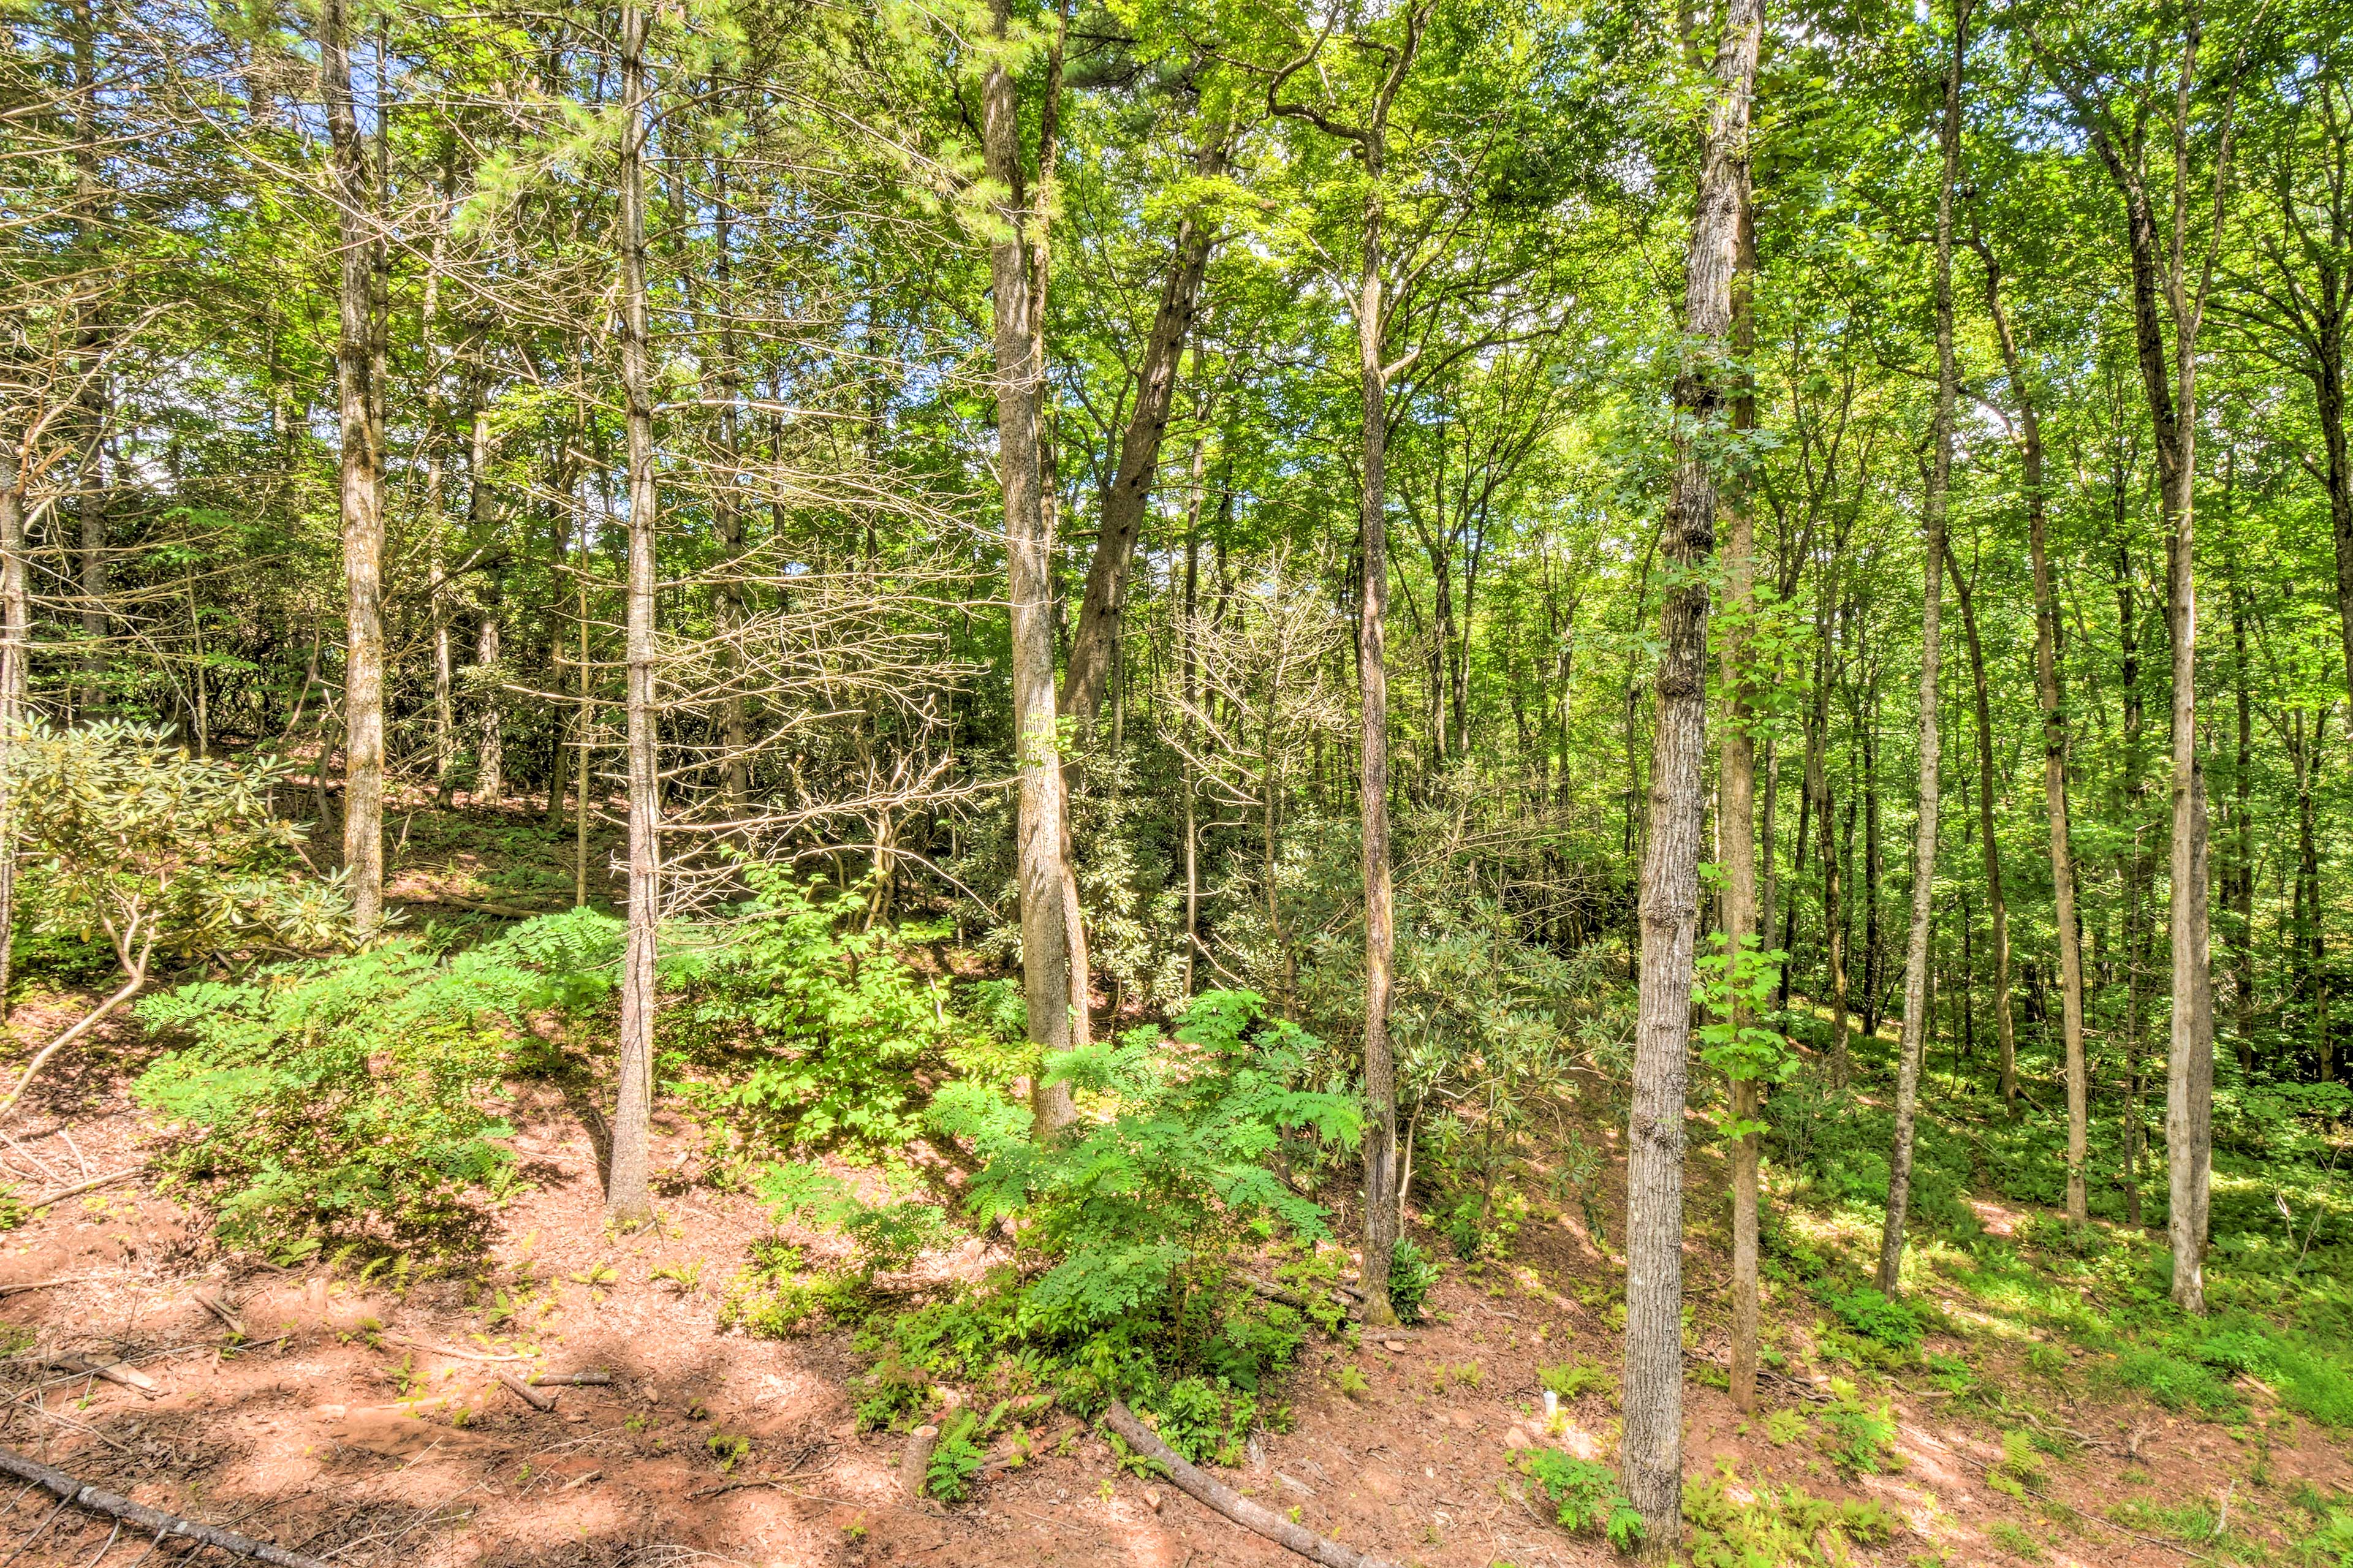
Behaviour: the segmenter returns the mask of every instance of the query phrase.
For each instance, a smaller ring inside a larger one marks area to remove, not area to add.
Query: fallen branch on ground
[[[43,1289],[71,1284],[95,1281],[103,1276],[83,1276],[5,1285],[0,1285],[0,1297],[21,1292]]]
[[[533,1374],[523,1381],[534,1387],[609,1386],[614,1382],[609,1373],[592,1371],[564,1373],[544,1373]]]
[[[539,1392],[511,1374],[501,1374],[497,1380],[501,1385],[541,1414],[554,1411],[557,1402],[554,1396]]]
[[[153,1380],[122,1362],[101,1362],[94,1358],[74,1353],[54,1353],[42,1357],[43,1364],[53,1370],[79,1374],[92,1374],[147,1394],[160,1393],[160,1386]]]
[[[70,1185],[25,1201],[24,1207],[28,1212],[49,1206],[62,1200],[113,1184],[143,1173],[144,1164],[132,1167]]]
[[[490,1363],[521,1362],[533,1359],[528,1355],[479,1352],[431,1344],[395,1333],[385,1332],[380,1336],[389,1342],[406,1345],[432,1353],[459,1359]]]
[[[220,1548],[235,1556],[271,1564],[273,1568],[327,1568],[322,1562],[229,1531],[164,1512],[81,1483],[58,1470],[0,1447],[0,1471],[41,1487],[69,1504],[155,1532],[158,1541],[170,1535]]]
[[[1104,1424],[1134,1450],[1160,1466],[1176,1487],[1232,1521],[1328,1568],[1392,1568],[1388,1563],[1322,1536],[1240,1495],[1183,1459],[1122,1405],[1114,1400],[1103,1416]]]

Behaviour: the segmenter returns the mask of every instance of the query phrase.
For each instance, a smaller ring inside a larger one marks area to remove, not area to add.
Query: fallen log
[[[613,1381],[610,1373],[596,1371],[577,1371],[563,1373],[543,1373],[533,1374],[524,1381],[533,1387],[565,1387],[610,1386]]]
[[[0,1471],[41,1487],[60,1500],[60,1506],[71,1505],[153,1531],[159,1542],[166,1536],[178,1537],[221,1549],[234,1556],[271,1564],[273,1568],[328,1568],[322,1562],[225,1530],[172,1515],[77,1481],[68,1474],[0,1447]]]
[[[1104,1425],[1135,1452],[1160,1466],[1176,1488],[1236,1523],[1327,1568],[1392,1568],[1391,1564],[1321,1536],[1236,1492],[1182,1458],[1121,1404],[1114,1400],[1103,1416]]]
[[[542,1413],[553,1412],[556,1406],[556,1397],[540,1392],[511,1374],[501,1374],[497,1380],[499,1384],[527,1405]]]

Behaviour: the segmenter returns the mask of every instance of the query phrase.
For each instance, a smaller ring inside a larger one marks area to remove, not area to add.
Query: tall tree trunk
[[[480,681],[480,710],[477,715],[475,803],[499,804],[505,795],[503,745],[503,704],[498,668],[501,655],[501,597],[497,572],[485,572],[475,653]],[[491,471],[492,447],[488,405],[489,379],[485,374],[473,378],[470,405],[468,513],[470,543],[476,552],[483,549],[495,524]]]
[[[384,522],[382,508],[383,433],[375,376],[377,361],[374,237],[375,201],[353,96],[348,45],[347,0],[322,0],[320,26],[321,56],[339,216],[340,262],[338,368],[341,521],[347,603],[347,646],[344,686],[345,784],[343,805],[343,854],[358,925],[367,931],[381,922],[383,892],[384,649],[382,620]]]
[[[712,493],[713,523],[726,563],[716,595],[723,661],[729,685],[721,713],[722,768],[725,808],[730,818],[739,817],[746,807],[752,785],[749,714],[744,689],[744,650],[742,644],[747,605],[737,563],[744,546],[738,407],[742,380],[734,323],[737,309],[733,285],[733,216],[727,179],[728,161],[723,153],[712,156],[711,166],[714,195],[714,257],[720,400],[718,441],[721,478]]]
[[[0,1024],[7,1020],[12,966],[15,896],[15,827],[8,785],[12,752],[27,715],[29,676],[29,604],[24,503],[20,464],[16,451],[0,448]]]
[[[1884,857],[1877,759],[1880,709],[1879,683],[1876,668],[1870,669],[1866,693],[1860,696],[1856,717],[1862,752],[1862,793],[1865,836],[1864,867],[1861,902],[1864,910],[1863,972],[1861,1028],[1866,1037],[1875,1037],[1883,1020],[1882,1008],[1885,982],[1883,950],[1882,910],[1884,878]]]
[[[1102,499],[1101,523],[1082,594],[1061,697],[1061,709],[1083,725],[1092,723],[1106,689],[1124,598],[1147,510],[1179,371],[1218,229],[1209,214],[1195,209],[1180,217],[1160,299],[1138,368],[1134,407],[1122,432],[1113,479]],[[1203,181],[1219,179],[1225,172],[1231,133],[1223,125],[1211,125],[1194,158],[1194,175]]]
[[[1017,89],[1008,60],[1000,55],[987,71],[983,94],[983,148],[997,226],[990,245],[998,447],[1010,602],[1013,701],[1019,796],[1017,851],[1028,1039],[1040,1053],[1031,1085],[1034,1133],[1048,1139],[1076,1117],[1068,1087],[1046,1081],[1054,1056],[1071,1045],[1072,971],[1064,854],[1066,798],[1057,736],[1050,559],[1043,498],[1039,423],[1044,375],[1034,314],[1043,310],[1030,253],[1042,216],[1025,207]],[[1010,0],[991,0],[992,34],[1000,51],[1010,47]]]
[[[1621,1459],[1627,1496],[1644,1520],[1648,1553],[1664,1561],[1680,1540],[1683,1452],[1682,1290],[1683,1118],[1705,791],[1706,567],[1715,546],[1716,481],[1700,434],[1725,415],[1727,348],[1761,23],[1760,0],[1728,0],[1714,65],[1714,91],[1686,266],[1685,360],[1675,384],[1675,472],[1662,548],[1673,584],[1662,603],[1650,828],[1641,875],[1641,946],[1629,1141],[1625,1361]]]
[[[1356,308],[1361,407],[1360,589],[1357,632],[1360,718],[1359,804],[1366,931],[1366,996],[1364,1089],[1369,1113],[1365,1156],[1366,1186],[1361,1273],[1367,1325],[1388,1325],[1397,1321],[1389,1298],[1388,1273],[1399,1223],[1396,1197],[1398,1145],[1394,1064],[1388,1026],[1394,958],[1393,892],[1388,835],[1389,788],[1386,622],[1388,592],[1386,523],[1386,405],[1384,289],[1381,261],[1384,161],[1377,133],[1361,148],[1366,178],[1360,281]]]
[[[2232,821],[2235,847],[2230,938],[2232,949],[2238,1052],[2242,1073],[2252,1074],[2254,1066],[2255,984],[2253,936],[2253,901],[2254,877],[2253,829],[2251,810],[2253,760],[2252,694],[2248,670],[2247,614],[2235,567],[2230,576],[2236,717],[2236,744],[2232,782],[2234,796]]]
[[[628,929],[621,1003],[618,1095],[612,1136],[606,1213],[607,1223],[632,1229],[652,1221],[649,1180],[659,848],[654,653],[659,493],[654,461],[643,155],[649,132],[648,15],[638,0],[627,0],[621,16],[623,117],[619,182],[621,258],[620,360],[626,410],[628,486],[626,689],[628,885]]]
[[[1889,1168],[1889,1192],[1877,1272],[1878,1288],[1891,1298],[1898,1293],[1913,1163],[1918,1083],[1928,1028],[1929,951],[1937,851],[1940,779],[1940,612],[1957,384],[1952,287],[1953,206],[1959,152],[1960,93],[1967,43],[1969,0],[1956,0],[1952,59],[1946,83],[1941,134],[1942,162],[1937,212],[1934,287],[1938,368],[1934,446],[1923,517],[1924,597],[1922,617],[1917,810],[1901,1048]]]
[[[1738,965],[1738,955],[1760,950],[1754,724],[1758,681],[1753,622],[1757,609],[1754,520],[1743,485],[1727,485],[1719,504],[1725,527],[1724,563],[1729,623],[1723,645],[1722,673],[1731,709],[1721,743],[1718,824],[1724,877],[1724,938],[1728,965]],[[1736,1409],[1752,1414],[1755,1408],[1758,1321],[1759,1079],[1744,1061],[1730,1080],[1730,1112],[1735,1127],[1731,1151],[1733,1328],[1729,1361],[1729,1392]],[[1736,266],[1729,301],[1732,352],[1744,367],[1755,353],[1752,165],[1745,145],[1737,155]],[[1732,399],[1731,422],[1737,439],[1756,425],[1754,381],[1744,372]],[[1732,993],[1730,1018],[1736,1031],[1753,1024],[1744,987]]]
[[[2087,1217],[2088,1071],[2084,1037],[2084,984],[2080,928],[2076,910],[2066,776],[2068,737],[2060,676],[2058,608],[2048,546],[2048,510],[2039,407],[2001,299],[2000,267],[1989,246],[1977,246],[1986,268],[1986,297],[2019,410],[2023,487],[2028,512],[2036,622],[2036,674],[2038,700],[2042,717],[2044,798],[2061,969],[2063,1046],[2067,1103],[2066,1214],[2071,1223],[2082,1225]],[[2005,1106],[2016,1103],[2016,1078],[2012,1069],[2002,1082]]]
[[[2015,1034],[2011,1004],[2007,908],[1994,816],[1996,778],[1989,687],[1970,585],[1963,576],[1947,539],[1945,556],[1962,616],[1972,678],[1978,767],[1978,825],[1988,890],[2000,1079],[2007,1104],[2015,1095]]]

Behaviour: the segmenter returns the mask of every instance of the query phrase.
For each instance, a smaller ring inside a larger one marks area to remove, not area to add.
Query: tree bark
[[[26,719],[29,679],[29,603],[21,470],[16,451],[0,450],[0,1024],[7,1020],[9,989],[13,979],[12,960],[15,900],[15,826],[8,788],[12,753]]]
[[[1122,433],[1113,479],[1103,497],[1099,535],[1083,589],[1061,696],[1061,710],[1083,726],[1093,722],[1106,689],[1127,585],[1155,479],[1179,371],[1218,230],[1208,215],[1196,210],[1180,218],[1159,303],[1148,333],[1138,371],[1134,407]],[[1224,174],[1229,134],[1222,125],[1209,127],[1194,160],[1196,177],[1208,181]]]
[[[2071,1224],[2084,1224],[2087,1216],[2088,1071],[2084,1046],[2084,984],[2080,928],[2076,910],[2066,773],[2068,733],[2060,675],[2058,607],[2048,547],[2048,505],[2039,410],[2000,294],[2000,270],[1991,249],[1980,242],[1978,247],[1986,268],[1986,297],[2019,410],[2023,487],[2028,512],[2036,622],[2036,680],[2043,729],[2043,784],[2062,987],[2062,1024],[2067,1110],[2066,1212]],[[2013,1060],[2005,1057],[2004,1105],[2014,1105],[2017,1091]]]
[[[347,0],[322,0],[320,26],[321,57],[339,217],[340,273],[337,372],[340,437],[340,511],[347,605],[347,646],[344,687],[345,770],[343,852],[358,926],[370,931],[381,922],[383,892],[384,649],[382,621],[384,527],[381,491],[385,451],[379,393],[375,384],[377,358],[374,242],[375,198],[353,102],[348,47]]]
[[[1940,780],[1940,610],[1957,388],[1952,287],[1953,206],[1959,153],[1959,104],[1967,42],[1969,0],[1956,0],[1952,59],[1946,83],[1941,132],[1942,163],[1937,211],[1934,286],[1938,370],[1934,448],[1924,506],[1922,654],[1920,679],[1917,810],[1901,1042],[1889,1169],[1889,1192],[1877,1271],[1878,1288],[1888,1297],[1898,1295],[1913,1160],[1918,1084],[1928,1029],[1930,944],[1937,850]]]
[[[605,1211],[608,1224],[634,1229],[652,1221],[649,1176],[659,885],[659,806],[653,645],[657,584],[658,486],[654,465],[643,168],[649,98],[645,58],[649,21],[642,4],[628,0],[621,17],[623,118],[619,180],[621,263],[620,360],[626,412],[628,487],[626,691],[628,879],[628,928],[621,1002],[619,1080]]]
[[[1073,978],[1064,857],[1066,798],[1057,734],[1050,562],[1043,499],[1039,422],[1044,376],[1036,314],[1043,310],[1030,253],[1042,216],[1026,209],[1017,87],[1002,52],[989,68],[983,90],[983,143],[997,227],[990,245],[998,456],[1008,574],[1016,759],[1019,795],[1017,854],[1029,1042],[1039,1051],[1031,1085],[1034,1134],[1044,1141],[1076,1118],[1067,1086],[1045,1081],[1054,1056],[1071,1046]],[[991,0],[992,34],[1000,51],[1010,47],[1010,0]]]
[[[1984,872],[1988,889],[2000,1079],[2007,1104],[2014,1098],[2016,1079],[2014,1024],[2010,994],[2010,972],[2007,910],[1994,815],[1996,776],[1989,687],[1970,585],[1961,572],[1947,538],[1944,555],[1961,612],[1972,678],[1979,778],[1978,810]]]
[[[1705,663],[1709,598],[1704,572],[1715,547],[1716,482],[1701,434],[1724,416],[1725,356],[1738,253],[1750,115],[1762,23],[1760,0],[1728,0],[1714,63],[1714,91],[1686,266],[1684,362],[1675,383],[1675,472],[1662,552],[1673,582],[1662,605],[1649,834],[1641,872],[1641,945],[1629,1144],[1625,1364],[1621,1460],[1626,1494],[1645,1522],[1647,1551],[1657,1560],[1672,1555],[1680,1538],[1683,1444],[1682,1289],[1683,1117],[1705,790]]]
[[[1758,685],[1753,623],[1757,608],[1754,521],[1745,486],[1736,481],[1725,487],[1719,507],[1725,524],[1724,560],[1729,624],[1723,644],[1722,683],[1731,708],[1721,745],[1718,825],[1724,876],[1724,937],[1727,965],[1737,965],[1739,954],[1761,949],[1754,738],[1755,700]],[[1729,1352],[1729,1394],[1736,1408],[1747,1415],[1755,1410],[1757,1354],[1759,1145],[1756,1124],[1761,1110],[1761,1083],[1744,1070],[1730,1082],[1730,1115],[1737,1130],[1731,1144],[1733,1329]],[[1743,367],[1730,406],[1736,441],[1756,426],[1755,384],[1746,367],[1755,350],[1752,166],[1745,145],[1737,156],[1735,268],[1730,300],[1732,348]],[[1744,986],[1734,992],[1729,1020],[1736,1031],[1753,1023]]]

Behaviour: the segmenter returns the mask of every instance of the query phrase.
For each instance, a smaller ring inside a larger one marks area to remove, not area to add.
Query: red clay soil
[[[847,1383],[861,1368],[841,1331],[769,1342],[716,1329],[716,1297],[769,1225],[754,1199],[682,1184],[694,1159],[681,1129],[669,1128],[657,1158],[670,1179],[660,1232],[614,1241],[602,1227],[596,1152],[576,1117],[554,1100],[518,1116],[515,1145],[533,1186],[506,1207],[477,1280],[426,1279],[399,1291],[322,1267],[288,1271],[220,1251],[177,1206],[133,1182],[61,1202],[0,1239],[0,1315],[27,1348],[0,1366],[9,1394],[0,1443],[140,1501],[343,1564],[743,1563],[760,1565],[1273,1564],[1301,1562],[1169,1489],[1119,1472],[1102,1436],[1058,1415],[1039,1423],[1039,1458],[982,1483],[975,1500],[951,1508],[902,1497],[894,1478],[903,1437],[857,1433]],[[1612,1267],[1573,1219],[1527,1225],[1512,1267],[1475,1282],[1451,1269],[1424,1328],[1314,1351],[1292,1393],[1296,1429],[1263,1437],[1229,1482],[1363,1551],[1430,1568],[1609,1562],[1599,1542],[1569,1536],[1523,1501],[1510,1454],[1533,1440],[1537,1366],[1577,1352],[1614,1365],[1619,1343],[1593,1308]],[[1694,1381],[1690,1389],[1689,1473],[1705,1479],[1728,1460],[1746,1485],[1798,1481],[1818,1495],[1880,1498],[1913,1531],[1853,1562],[2009,1562],[1987,1527],[2005,1520],[2032,1531],[2048,1563],[2179,1563],[2186,1556],[2089,1517],[2064,1531],[1984,1484],[2000,1447],[1991,1429],[1900,1400],[1902,1473],[1845,1484],[1813,1448],[1743,1436],[1725,1395]],[[2153,1474],[2162,1501],[2247,1493],[2250,1454],[2224,1429],[2133,1409],[2061,1412],[2095,1447],[2051,1468],[2051,1492],[2093,1516],[2134,1490],[2118,1474]],[[21,1197],[140,1162],[150,1131],[124,1099],[129,1065],[102,1052],[61,1072],[11,1120],[0,1160]],[[69,1509],[17,1562],[99,1563],[109,1528]],[[2274,1500],[2301,1478],[2353,1487],[2343,1453],[2309,1439],[2272,1450]],[[1564,1446],[1606,1457],[1616,1426],[1609,1394],[1594,1392],[1569,1405]],[[542,1414],[500,1385],[501,1373],[608,1372],[609,1386],[565,1388]],[[153,1394],[40,1364],[65,1353],[124,1357],[157,1386]],[[1722,1313],[1722,1258],[1696,1242],[1687,1262],[1703,1323]],[[0,1499],[0,1559],[18,1546],[49,1510],[39,1496]],[[497,1318],[498,1290],[527,1279],[538,1282],[520,1323]],[[1331,1375],[1342,1362],[1360,1367],[1370,1388],[1351,1398]],[[241,1343],[199,1296],[216,1297],[245,1329]],[[122,1568],[146,1543],[126,1539],[102,1558]],[[1713,1193],[1722,1173],[1694,1161],[1694,1184]],[[965,1273],[984,1262],[976,1247],[944,1266]]]

